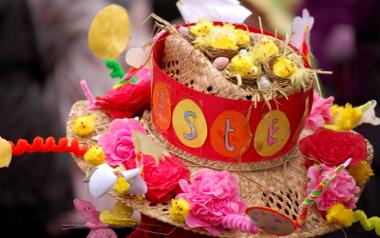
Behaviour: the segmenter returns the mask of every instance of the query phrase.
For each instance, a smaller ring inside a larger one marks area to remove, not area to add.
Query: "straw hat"
[[[297,144],[298,138],[306,135],[302,131],[304,120],[308,115],[311,105],[312,85],[305,91],[287,91],[286,95],[274,95],[269,102],[272,106],[273,110],[268,109],[266,102],[260,101],[255,105],[245,97],[250,96],[250,91],[234,84],[226,79],[221,72],[215,69],[207,58],[184,39],[174,35],[165,34],[160,36],[153,48],[153,57],[152,110],[144,113],[140,120],[150,134],[152,139],[172,153],[180,157],[193,176],[201,168],[207,167],[216,170],[227,170],[238,179],[240,190],[240,195],[245,201],[248,207],[261,207],[273,209],[283,214],[293,220],[297,219],[300,206],[306,195],[307,178],[306,174],[305,157],[300,154]],[[215,136],[212,132],[219,114],[237,109],[238,114],[248,118],[249,126],[243,125],[250,130],[247,146],[241,146],[238,155],[230,154],[222,149],[218,149]],[[147,216],[154,218],[163,222],[196,232],[211,235],[202,229],[191,229],[183,223],[174,222],[169,215],[169,204],[152,204],[147,200],[139,200],[132,196],[120,197],[116,192],[110,191],[111,195]],[[184,120],[176,115],[176,111],[193,110],[194,104],[199,106],[200,112],[204,114],[206,126],[202,133],[206,133],[205,139],[195,144],[184,142],[179,138],[183,128],[178,126],[178,120]],[[306,225],[292,233],[287,237],[312,237],[321,235],[341,228],[340,226],[327,223],[325,219],[314,206],[307,217]],[[272,115],[272,111],[282,111],[288,121],[281,127],[286,131],[282,132],[284,140],[280,146],[264,148],[268,146],[261,138],[269,135],[260,128],[260,124],[266,125],[268,118],[275,119],[281,121],[284,116]],[[82,145],[89,145],[96,144],[95,138],[106,131],[111,120],[103,111],[97,110],[96,115],[96,130],[92,138],[76,136],[72,131],[70,122],[67,126],[67,137],[79,140]],[[169,122],[159,119],[156,113],[157,106],[156,97],[163,87],[165,98],[170,111],[168,116]],[[80,116],[90,114],[87,110],[88,101],[81,101],[74,104],[69,115],[69,121]],[[234,230],[226,230],[218,236],[223,237],[271,237],[274,236],[264,232],[254,235],[247,234]],[[80,158],[74,159],[80,168],[86,173],[92,166]],[[371,164],[373,156],[372,146],[367,142],[368,156],[366,160]],[[184,108],[176,109],[183,101],[195,103],[188,107],[185,102]]]

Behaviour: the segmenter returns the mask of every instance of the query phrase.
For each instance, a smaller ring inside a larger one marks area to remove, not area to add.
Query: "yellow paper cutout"
[[[138,221],[132,219],[131,217],[133,213],[133,209],[123,203],[119,201],[118,201],[112,209],[113,210],[106,210],[101,212],[100,215],[100,219],[103,223],[115,226],[124,227],[130,227],[134,226],[138,224]]]
[[[207,137],[207,123],[203,113],[200,108],[196,103],[189,99],[186,99],[179,102],[176,106],[173,112],[172,121],[173,127],[178,139],[185,145],[191,148],[197,148],[201,147],[204,143]]]
[[[144,153],[142,154],[153,156],[154,158],[158,160],[164,157],[169,155],[169,153],[165,148],[158,144],[154,142],[147,136],[146,135],[139,132],[134,131],[132,135],[134,145],[136,150],[139,152]]]
[[[9,167],[10,164],[12,159],[12,148],[9,142],[6,140],[0,137],[0,168]]]
[[[288,118],[283,112],[278,110],[274,110],[269,112],[262,118],[257,127],[256,132],[254,138],[254,147],[257,153],[262,156],[271,156],[275,154],[283,148],[288,141],[291,132],[290,128],[290,124]]]
[[[105,59],[116,59],[125,49],[128,43],[130,36],[130,30],[128,14],[126,10],[122,7],[118,5],[112,4],[102,9],[102,10],[97,13],[92,22],[89,30],[88,39],[89,46],[94,55],[100,58]]]
[[[92,165],[97,166],[101,164],[105,163],[105,156],[104,152],[102,148],[98,146],[91,146],[84,155],[84,160],[88,162],[88,163]]]

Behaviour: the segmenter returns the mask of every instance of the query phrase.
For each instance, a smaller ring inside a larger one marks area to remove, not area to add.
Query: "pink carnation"
[[[330,109],[333,105],[334,97],[329,97],[326,99],[322,97],[320,97],[318,93],[314,90],[313,95],[313,102],[311,111],[309,117],[307,118],[306,125],[305,127],[309,129],[316,130],[316,129],[321,127],[326,123],[332,123],[332,119],[330,113]]]
[[[179,184],[184,193],[179,194],[176,198],[183,198],[190,203],[190,211],[186,218],[186,224],[191,228],[202,227],[213,235],[219,234],[223,229],[223,218],[230,214],[243,215],[246,207],[244,200],[240,199],[238,185],[237,181],[233,175],[226,171],[218,172],[208,169],[200,169],[193,178],[193,181],[191,185],[185,180],[180,180]]]
[[[132,139],[132,132],[135,131],[146,133],[143,127],[137,120],[131,119],[116,119],[112,121],[107,132],[103,133],[100,137],[98,141],[99,145],[103,148],[106,158],[107,163],[112,166],[116,166],[131,159],[135,159],[135,152],[134,145]]]
[[[360,191],[359,187],[356,185],[355,181],[351,175],[345,170],[343,170],[337,175],[333,181],[322,195],[316,199],[316,205],[320,211],[326,211],[330,207],[338,203],[342,203],[345,207],[355,209],[358,198],[357,196]],[[307,176],[311,179],[307,187],[307,193],[311,192],[321,181],[324,176],[335,167],[329,167],[323,164],[319,165],[315,165],[310,167],[307,172]]]

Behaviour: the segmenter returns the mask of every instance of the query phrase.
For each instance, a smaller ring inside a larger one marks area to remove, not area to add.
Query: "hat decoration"
[[[351,130],[363,123],[380,124],[374,112],[376,101],[372,100],[362,106],[354,107],[350,104],[343,106],[333,105],[334,98],[323,98],[317,90],[317,73],[330,73],[311,68],[309,36],[314,19],[305,11],[303,19],[297,18],[292,26],[309,25],[305,30],[294,29],[295,35],[283,39],[257,28],[240,23],[207,18],[207,14],[193,22],[179,26],[174,26],[154,15],[159,30],[150,43],[143,47],[130,49],[126,54],[126,60],[132,67],[126,74],[116,59],[124,50],[129,40],[129,23],[127,11],[118,5],[110,5],[99,12],[90,27],[89,46],[95,55],[105,60],[105,64],[111,71],[110,76],[119,80],[106,95],[94,97],[84,79],[80,84],[88,100],[73,105],[67,126],[67,137],[60,139],[58,145],[53,138],[36,137],[31,144],[24,140],[19,140],[16,145],[0,138],[0,167],[8,167],[13,157],[25,153],[67,152],[73,154],[75,161],[85,174],[90,192],[96,199],[108,193],[119,200],[114,208],[100,213],[88,202],[75,199],[74,204],[87,221],[86,226],[91,229],[88,237],[117,236],[110,228],[142,225],[134,210],[168,224],[198,233],[220,237],[265,237],[272,235],[295,237],[314,237],[360,222],[366,231],[374,230],[380,237],[380,222],[378,217],[367,218],[363,211],[354,209],[367,181],[373,174],[371,167],[373,156],[372,146],[364,137]],[[182,1],[177,4],[184,16],[188,16],[192,1]],[[234,8],[246,11],[234,2]],[[151,61],[151,70],[146,64]],[[238,21],[242,18],[229,17]]]

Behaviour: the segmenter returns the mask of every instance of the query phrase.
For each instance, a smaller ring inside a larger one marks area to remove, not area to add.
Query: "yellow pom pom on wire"
[[[360,161],[358,165],[354,166],[351,166],[348,170],[348,171],[353,178],[354,178],[357,185],[362,186],[368,181],[369,177],[373,176],[374,174],[374,173],[371,167],[368,163],[367,161]]]
[[[367,219],[367,215],[362,210],[358,210],[354,211],[351,209],[346,208],[343,204],[339,203],[338,203],[332,206],[327,210],[326,219],[328,223],[335,223],[340,224],[346,227],[348,227],[352,225],[352,223],[360,222],[360,223],[365,231],[370,231],[374,229],[375,229],[375,233],[379,236],[380,236],[380,217],[375,216]]]

